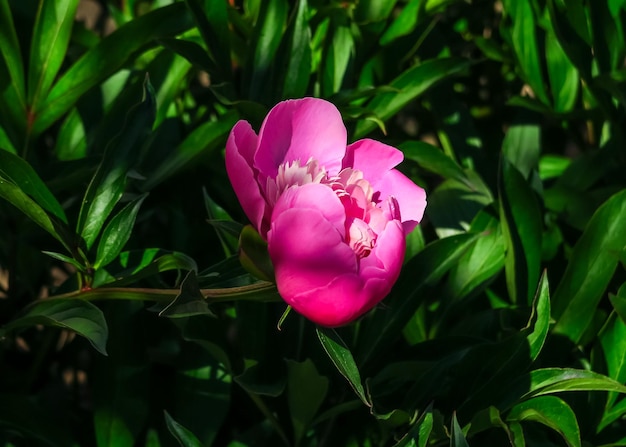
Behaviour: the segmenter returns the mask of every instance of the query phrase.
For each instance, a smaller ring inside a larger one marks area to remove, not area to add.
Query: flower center
[[[327,176],[325,169],[319,166],[317,160],[311,158],[306,164],[302,166],[300,160],[296,160],[292,162],[287,162],[279,166],[276,178],[268,178],[266,186],[266,200],[273,206],[285,190],[292,186],[301,186],[310,183],[321,183]]]
[[[346,167],[335,176],[329,177],[325,169],[314,159],[311,159],[303,166],[299,160],[285,163],[279,166],[277,176],[267,180],[266,189],[266,198],[270,204],[274,205],[283,192],[292,186],[300,186],[310,183],[318,183],[326,185],[334,191],[344,207],[346,215],[345,226],[345,240],[359,259],[367,257],[375,247],[378,234],[383,229],[386,222],[390,217],[389,212],[385,212],[377,206],[376,197],[377,195],[368,181],[364,179],[361,171]]]
[[[374,191],[369,182],[363,178],[363,172],[347,167],[336,176],[328,179],[328,184],[335,192],[341,201],[346,211],[346,240],[359,259],[368,256],[376,245],[377,233],[371,224],[378,220],[380,212],[373,199]]]

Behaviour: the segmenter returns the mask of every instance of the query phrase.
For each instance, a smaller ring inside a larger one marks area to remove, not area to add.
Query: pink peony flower
[[[394,168],[404,159],[399,150],[379,142],[366,139],[347,145],[346,130],[339,112],[331,103],[321,99],[305,98],[281,102],[273,108],[265,119],[257,136],[247,121],[240,121],[233,127],[226,145],[226,169],[235,192],[247,216],[268,244],[268,251],[274,267],[277,287],[282,298],[295,310],[317,324],[330,327],[343,325],[356,319],[371,309],[389,293],[400,272],[405,252],[405,237],[421,220],[426,204],[425,191]]]

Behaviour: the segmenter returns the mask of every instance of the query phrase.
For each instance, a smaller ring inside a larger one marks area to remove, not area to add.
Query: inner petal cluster
[[[285,190],[293,186],[300,186],[310,183],[317,183],[326,185],[333,190],[345,209],[345,241],[359,259],[369,256],[375,247],[378,236],[384,229],[388,220],[395,218],[397,213],[383,212],[376,200],[377,194],[369,182],[363,178],[363,172],[350,168],[343,169],[336,176],[329,176],[325,169],[314,159],[310,159],[303,166],[299,160],[285,163],[279,166],[277,176],[267,180],[266,191],[266,197],[269,203],[274,204]]]

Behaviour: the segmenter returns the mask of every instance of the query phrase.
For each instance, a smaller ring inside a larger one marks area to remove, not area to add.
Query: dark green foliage
[[[623,1],[541,0],[347,0],[221,0],[147,1],[9,0],[0,1],[0,446],[347,446],[614,446],[626,444],[626,74],[626,5]],[[402,149],[406,159],[400,168],[427,191],[429,204],[423,222],[409,237],[404,269],[390,296],[361,320],[336,330],[317,328],[286,308],[274,286],[265,243],[247,223],[226,178],[223,151],[230,128],[244,118],[257,130],[269,109],[284,98],[323,96],[341,110],[351,140],[373,137]],[[101,6],[86,14],[87,3]]]

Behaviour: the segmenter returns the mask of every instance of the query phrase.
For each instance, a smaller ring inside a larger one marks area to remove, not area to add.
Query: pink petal
[[[313,210],[318,213],[339,232],[342,239],[345,235],[345,224],[346,216],[345,209],[340,200],[332,189],[326,185],[316,183],[304,184],[306,185],[292,187],[286,190],[279,198],[274,207],[271,218],[273,223],[283,213],[290,210]]]
[[[323,326],[334,327],[347,324],[355,320],[370,310],[386,296],[389,290],[387,283],[383,280],[376,278],[371,279],[365,282],[355,274],[346,274],[337,277],[330,283],[317,289],[305,291],[299,295],[293,296],[286,300],[296,311],[315,323]]]
[[[384,176],[379,180],[375,188],[381,193],[379,199],[381,202],[391,196],[395,198],[399,204],[402,223],[406,234],[410,233],[421,220],[423,216],[426,205],[426,192],[398,170],[393,169],[386,172]]]
[[[372,251],[369,256],[360,260],[360,275],[364,280],[368,280],[372,278],[378,278],[382,279],[388,283],[390,289],[397,279],[400,273],[402,266],[406,247],[404,230],[402,224],[396,220],[393,220],[388,222],[383,232],[378,235],[376,246]]]
[[[278,290],[281,296],[291,305],[290,298],[304,292],[324,286],[331,282],[338,276],[345,274],[356,274],[357,270],[356,255],[344,241],[339,229],[329,222],[319,210],[302,208],[286,210],[273,219],[271,229],[268,233],[268,249],[274,268]]]
[[[369,139],[363,139],[351,144],[347,147],[346,155],[343,161],[343,168],[351,167],[359,170],[363,172],[363,178],[367,180],[375,190],[379,190],[378,183],[385,173],[395,167],[402,161],[404,157],[402,152],[395,148],[377,141]]]
[[[261,231],[265,209],[265,200],[262,195],[256,179],[256,171],[253,166],[253,159],[257,144],[257,137],[248,122],[242,120],[236,123],[230,133],[226,144],[225,161],[227,173],[234,190],[245,213],[257,230]]]
[[[259,147],[255,157],[256,166],[266,177],[275,177],[281,164],[298,160],[304,165],[310,158],[314,158],[332,175],[336,174],[341,168],[341,161],[345,154],[347,139],[346,130],[339,112],[333,104],[324,100],[313,98],[305,98],[296,100],[290,100],[279,103],[271,110],[264,121],[259,134]]]

